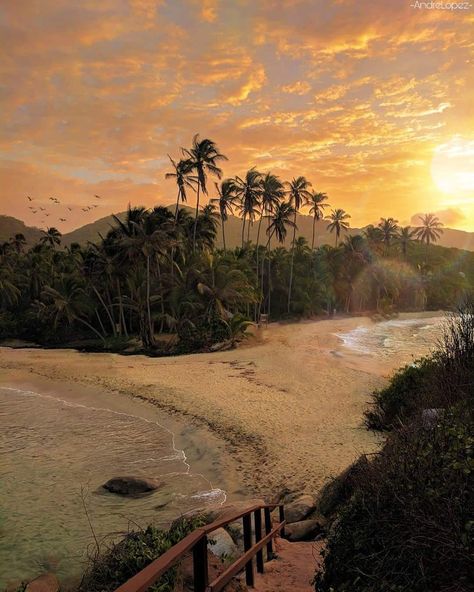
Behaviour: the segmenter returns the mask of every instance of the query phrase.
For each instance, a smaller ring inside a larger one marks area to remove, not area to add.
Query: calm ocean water
[[[93,541],[87,513],[99,541],[151,523],[161,524],[196,507],[225,500],[225,492],[215,487],[202,475],[194,474],[184,451],[176,447],[174,434],[163,425],[134,415],[63,400],[52,395],[2,386],[0,392],[0,590],[9,582],[36,576],[46,569],[54,569],[61,578],[78,575]],[[137,498],[125,498],[107,492],[100,487],[109,479],[119,475],[143,475],[163,482],[163,487],[151,495]]]

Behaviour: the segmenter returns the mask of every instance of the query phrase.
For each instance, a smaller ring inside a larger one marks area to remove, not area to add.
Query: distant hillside
[[[100,235],[105,236],[115,221],[111,214],[63,235],[62,244],[68,246],[74,242],[81,244],[100,240]],[[12,217],[0,215],[0,241],[7,240],[17,232],[22,232],[30,243],[35,242],[41,236],[40,229],[33,227],[28,227],[22,222]],[[453,229],[446,228],[437,245],[474,251],[474,233]],[[241,235],[242,223],[240,218],[230,215],[226,225],[226,243],[231,248],[241,244]],[[316,225],[316,245],[329,244],[334,245],[334,236],[327,231],[327,221],[318,221]],[[305,215],[298,215],[297,220],[298,229],[297,236],[304,236],[311,245],[312,229],[312,217]],[[257,235],[258,223],[254,223],[250,229],[250,239],[255,242]],[[265,242],[266,221],[263,221],[259,240],[261,244]],[[349,234],[357,234],[363,231],[358,228],[351,228]],[[219,229],[217,245],[222,246],[222,235]],[[291,230],[284,245],[288,246],[291,240]],[[122,219],[125,215],[125,211],[116,215]],[[191,213],[194,209],[187,207]],[[173,211],[175,206],[169,206]],[[247,237],[247,229],[244,236]]]
[[[13,217],[4,215],[0,215],[0,242],[4,242],[7,241],[16,234],[22,233],[29,244],[35,243],[41,237],[41,232],[39,228],[26,226],[23,222]]]

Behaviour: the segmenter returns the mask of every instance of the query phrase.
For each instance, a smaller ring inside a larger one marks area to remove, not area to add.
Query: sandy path
[[[0,350],[0,379],[6,380],[10,369],[53,379],[103,387],[108,390],[146,399],[168,412],[177,413],[189,420],[209,427],[227,442],[226,448],[234,457],[244,484],[261,493],[268,493],[284,487],[314,492],[325,480],[341,471],[361,453],[375,451],[378,445],[376,438],[362,427],[362,414],[373,389],[381,386],[390,367],[365,366],[355,358],[337,354],[338,340],[334,333],[347,331],[362,325],[370,325],[372,321],[362,318],[344,319],[271,326],[263,332],[259,343],[250,344],[233,351],[166,358],[153,358],[107,354],[86,354],[68,350]],[[400,362],[395,359],[392,366],[396,367]]]

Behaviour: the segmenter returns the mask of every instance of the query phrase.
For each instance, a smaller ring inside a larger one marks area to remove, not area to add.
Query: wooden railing
[[[266,546],[267,560],[271,558],[273,553],[273,540],[279,533],[284,534],[285,519],[284,514],[284,506],[280,504],[265,504],[253,506],[239,513],[228,514],[210,524],[195,530],[133,577],[118,588],[115,592],[146,592],[158,579],[183,558],[185,554],[192,551],[193,561],[194,587],[195,592],[218,592],[224,589],[233,577],[245,568],[247,586],[254,586],[254,562],[252,558],[256,557],[256,564],[257,572],[264,573],[264,558],[263,551]],[[209,583],[208,564],[208,536],[214,531],[242,518],[243,524],[243,531],[244,553],[213,581]],[[279,507],[279,522],[273,527],[270,513],[275,507]],[[254,526],[255,542],[252,544],[252,514],[254,518]],[[262,509],[264,514],[264,520],[263,527],[266,533],[262,535]]]

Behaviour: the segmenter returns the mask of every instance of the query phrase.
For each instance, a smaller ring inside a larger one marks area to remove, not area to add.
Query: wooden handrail
[[[226,515],[210,524],[196,529],[154,561],[118,588],[114,592],[145,592],[163,575],[190,551],[193,551],[194,581],[195,592],[220,592],[232,578],[244,568],[246,569],[246,580],[248,585],[253,586],[253,569],[252,558],[257,555],[257,568],[263,572],[263,562],[262,549],[267,545],[267,557],[272,555],[272,539],[285,528],[284,509],[283,504],[261,504],[252,506],[243,511]],[[242,518],[244,527],[244,554],[238,559],[210,584],[208,580],[207,548],[208,536],[214,531],[236,521]],[[255,521],[255,529],[257,538],[261,536],[261,513],[262,509],[266,513],[264,522],[266,534],[252,545],[251,540],[251,515],[260,516]],[[279,507],[280,523],[271,530],[270,510]]]

